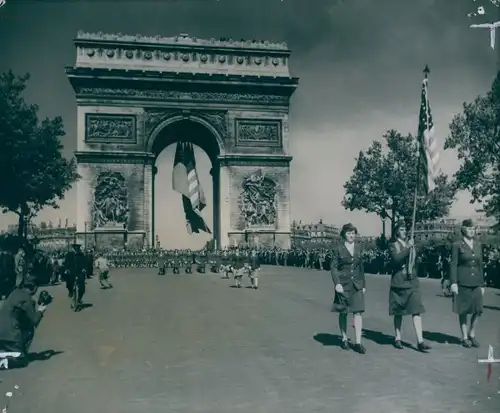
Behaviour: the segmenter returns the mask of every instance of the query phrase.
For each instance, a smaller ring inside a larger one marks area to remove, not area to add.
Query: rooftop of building
[[[159,35],[153,36],[146,36],[138,34],[134,35],[130,35],[118,33],[111,34],[99,32],[90,32],[78,31],[75,41],[81,40],[122,43],[149,44],[177,46],[183,45],[188,46],[208,48],[248,49],[259,50],[289,52],[288,46],[286,42],[280,42],[265,40],[247,40],[243,39],[239,40],[235,40],[224,37],[217,39],[214,38],[208,39],[193,37],[188,34],[183,33],[176,36],[168,37]]]
[[[325,231],[323,232],[334,231],[338,231],[338,227],[334,225],[329,224],[325,224],[322,219],[317,223],[302,223],[302,221],[296,222],[298,221],[293,221],[292,224],[292,229],[297,230],[301,230],[318,232]]]
[[[77,50],[76,65],[65,68],[69,77],[92,78],[99,76],[104,79],[118,81],[117,76],[121,73],[126,79],[159,80],[170,83],[169,74],[179,78],[191,75],[197,80],[213,82],[230,80],[234,82],[251,81],[260,78],[260,82],[281,83],[285,82],[295,87],[298,83],[298,79],[291,76],[289,68],[289,51],[286,42],[274,42],[262,40],[233,40],[228,38],[214,39],[201,39],[184,34],[172,37],[95,33],[88,33],[80,31],[74,41]],[[194,80],[186,78],[186,82]]]

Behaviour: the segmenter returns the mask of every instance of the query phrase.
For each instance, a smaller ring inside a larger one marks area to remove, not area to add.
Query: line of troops
[[[157,262],[158,272],[159,275],[165,275],[170,268],[174,274],[179,274],[182,268],[186,274],[191,274],[194,266],[198,273],[205,274],[208,268],[213,273],[222,273],[224,278],[230,278],[231,273],[235,281],[235,287],[241,288],[241,280],[246,274],[250,280],[252,288],[258,289],[258,272],[260,269],[260,258],[257,250],[244,250],[236,249],[231,251],[225,250],[210,252],[205,250],[197,252],[176,250],[172,251],[160,251]]]
[[[237,250],[240,255],[248,256],[254,251],[262,265],[289,266],[329,271],[332,258],[332,250],[326,249],[295,248],[288,250],[273,248],[264,248],[252,249],[242,247],[213,251],[215,252],[180,250],[120,251],[106,254],[112,266],[119,268],[129,267],[140,268],[157,268],[162,267],[175,269],[172,263],[180,262],[179,268],[192,272],[192,267],[198,262],[203,263],[202,267],[219,268],[222,257],[233,256]],[[434,246],[424,247],[417,263],[419,277],[427,277],[439,279],[447,278],[449,274],[451,255],[451,249],[443,244]],[[388,250],[372,249],[367,249],[363,251],[366,272],[374,274],[389,274],[391,270],[391,259]],[[500,251],[498,247],[486,245],[483,251],[483,260],[485,267],[485,276],[491,286],[500,287]]]
[[[228,258],[236,255],[248,257],[253,254],[257,257],[260,264],[266,265],[289,266],[329,271],[332,254],[331,249],[315,248],[295,248],[288,250],[273,248],[264,248],[252,249],[243,247],[218,250],[213,252],[185,250],[164,250],[152,249],[141,251],[135,251],[125,250],[105,253],[111,267],[120,268],[163,268],[165,272],[171,269],[177,271],[192,272],[195,267],[196,271],[203,272],[207,270],[221,272],[222,262],[227,262]],[[449,248],[443,245],[425,247],[418,263],[419,277],[444,278],[448,277],[451,257]],[[43,285],[63,280],[64,259],[67,251],[53,251],[46,254],[38,250],[32,259],[35,275],[39,280],[39,284]],[[15,286],[16,261],[19,251],[15,254],[8,251],[0,251],[0,297],[7,295]],[[488,245],[483,249],[483,260],[485,267],[485,277],[489,286],[500,287],[500,252],[499,247]],[[387,250],[371,249],[364,250],[365,272],[370,273],[389,274],[391,261]],[[92,265],[95,261],[96,255],[91,249],[84,252],[88,275],[93,273]]]

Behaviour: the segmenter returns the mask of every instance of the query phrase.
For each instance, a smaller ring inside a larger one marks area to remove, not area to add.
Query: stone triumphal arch
[[[285,43],[198,39],[184,35],[171,38],[99,34],[80,32],[75,40],[77,54],[76,65],[65,70],[76,94],[78,116],[76,157],[81,178],[77,184],[77,223],[78,239],[88,244],[119,246],[126,242],[130,246],[154,245],[155,236],[154,209],[155,158],[167,145],[180,141],[189,141],[201,147],[211,159],[214,197],[214,236],[218,246],[236,245],[243,241],[261,245],[290,246],[290,151],[288,129],[290,99],[298,84],[298,78],[291,77],[288,65],[290,53]]]

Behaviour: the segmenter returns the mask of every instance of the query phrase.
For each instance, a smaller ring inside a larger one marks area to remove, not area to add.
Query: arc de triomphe
[[[76,65],[65,70],[76,95],[78,116],[76,157],[81,178],[77,184],[77,232],[79,240],[100,246],[118,246],[126,242],[131,248],[155,244],[154,197],[155,162],[158,155],[166,146],[179,141],[189,141],[204,149],[212,163],[214,210],[214,237],[219,247],[235,245],[245,241],[258,245],[290,246],[290,153],[288,120],[290,99],[298,84],[298,79],[290,76],[289,65],[290,52],[285,43],[204,40],[182,35],[173,38],[99,34],[79,32],[74,42],[77,50]]]

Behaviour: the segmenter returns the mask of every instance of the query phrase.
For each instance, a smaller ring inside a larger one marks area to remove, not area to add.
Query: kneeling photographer
[[[39,296],[38,302],[35,302],[34,296],[38,289],[36,279],[33,275],[29,274],[25,279],[22,284],[11,293],[5,301],[0,311],[0,351],[17,352],[21,353],[20,359],[26,359],[35,331],[41,320],[47,307],[52,301],[53,297],[46,291],[42,291]]]

